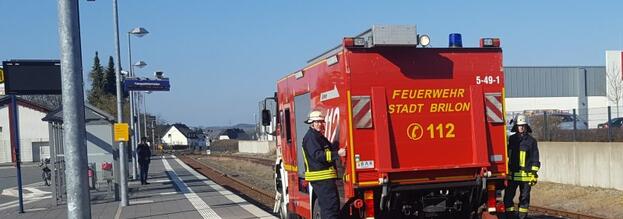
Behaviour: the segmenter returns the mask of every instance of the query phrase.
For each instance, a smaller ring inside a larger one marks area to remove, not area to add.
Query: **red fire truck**
[[[341,201],[341,218],[489,218],[504,210],[499,200],[507,172],[506,136],[504,118],[504,82],[500,41],[496,38],[484,38],[480,40],[480,47],[464,48],[459,34],[450,34],[450,46],[446,48],[430,48],[428,36],[418,34],[414,25],[377,25],[360,35],[344,38],[342,44],[309,61],[307,66],[278,80],[274,99],[278,102],[275,111],[279,158],[276,162],[275,177],[277,194],[275,208],[282,218],[319,218],[319,209],[314,191],[304,177],[305,168],[302,151],[302,139],[309,127],[304,121],[311,110],[320,110],[325,114],[326,127],[325,136],[331,141],[346,149],[347,153],[338,164],[338,184]],[[263,110],[263,124],[270,124],[273,112]]]

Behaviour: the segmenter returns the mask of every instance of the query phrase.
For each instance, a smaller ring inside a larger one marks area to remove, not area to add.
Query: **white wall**
[[[162,139],[161,139],[163,143],[170,145],[189,145],[188,140],[177,128],[173,127],[172,127],[163,135]],[[169,136],[170,133],[170,138]]]
[[[268,153],[272,150],[271,149],[275,148],[275,141],[239,141],[238,144],[238,148],[239,152],[244,153],[256,153],[263,154]]]
[[[21,106],[18,106],[19,119],[19,127],[21,154],[21,158],[22,162],[33,162],[33,152],[32,148],[33,142],[48,142],[49,138],[48,123],[40,120],[47,114],[27,107]],[[0,163],[7,163],[11,162],[10,126],[9,119],[8,106],[0,106],[0,127],[2,127],[2,131],[0,133]]]

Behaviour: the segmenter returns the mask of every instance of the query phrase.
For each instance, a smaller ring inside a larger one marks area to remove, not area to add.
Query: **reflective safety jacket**
[[[508,180],[527,182],[536,181],[538,175],[535,173],[540,169],[539,152],[536,139],[528,134],[521,134],[517,133],[510,136],[508,145],[509,167],[509,173]]]
[[[339,159],[336,150],[336,146],[332,145],[321,133],[311,128],[310,128],[305,135],[302,142],[304,159],[306,168],[305,173],[305,180],[310,181],[316,181],[337,178],[337,172],[335,168],[335,161]]]

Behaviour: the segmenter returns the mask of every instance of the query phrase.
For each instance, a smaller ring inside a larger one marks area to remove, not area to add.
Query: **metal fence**
[[[506,118],[507,124],[507,129],[509,134],[514,123],[513,119],[520,114],[528,116],[530,126],[532,130],[532,136],[541,141],[574,142],[572,141],[585,142],[623,142],[623,109],[614,107],[604,107],[602,108],[589,108],[580,112],[576,109],[566,110],[528,110],[511,112],[507,112]]]

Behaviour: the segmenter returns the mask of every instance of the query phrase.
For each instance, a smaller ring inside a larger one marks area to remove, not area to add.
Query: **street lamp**
[[[134,66],[140,68],[142,68],[146,66],[147,64],[143,61],[139,61],[135,63]]]
[[[131,143],[132,145],[132,158],[133,156],[132,162],[133,166],[132,171],[133,178],[135,181],[138,177],[137,168],[138,170],[138,165],[137,160],[138,156],[136,152],[138,141],[140,136],[139,131],[140,133],[140,126],[138,126],[134,118],[137,112],[135,101],[135,97],[134,93],[130,90],[130,118],[131,126],[133,130],[139,130],[133,132],[133,139]],[[141,27],[137,27],[128,32],[128,53],[130,68],[129,67],[130,73],[130,78],[135,76],[133,67],[136,66],[140,68],[146,66],[146,63],[142,61],[137,62],[136,64],[132,64],[131,37],[133,35],[140,38],[144,36],[149,33],[146,29]]]

